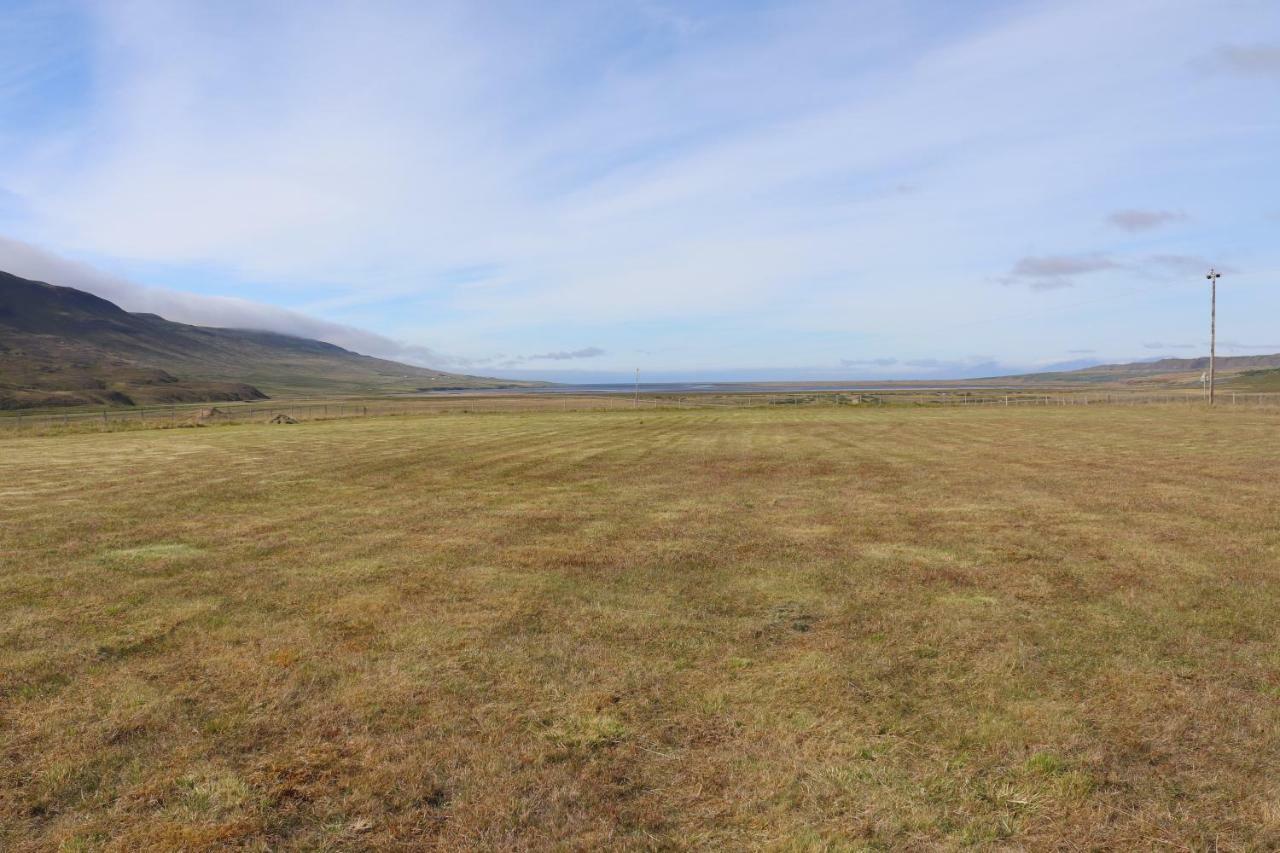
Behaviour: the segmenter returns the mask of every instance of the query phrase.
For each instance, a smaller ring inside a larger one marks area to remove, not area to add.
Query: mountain
[[[1147,390],[1200,389],[1200,376],[1208,370],[1209,358],[1205,356],[1196,358],[1166,358],[1158,360],[1096,365],[1031,373],[945,379],[877,379],[805,380],[805,386],[835,388],[853,385],[888,390],[952,389],[1067,390]],[[1215,360],[1218,388],[1250,392],[1280,391],[1280,353],[1249,356],[1220,356]],[[730,381],[709,383],[714,386],[730,387],[743,384],[760,387],[790,387],[796,380],[767,380],[743,383]]]
[[[0,408],[90,405],[143,405],[164,403],[263,399],[270,395],[381,393],[432,389],[506,387],[532,384],[445,373],[358,354],[329,343],[270,332],[202,327],[172,322],[153,314],[132,313],[85,291],[29,280],[0,271]]]
[[[1075,370],[1026,374],[965,381],[971,384],[984,384],[1008,386],[1059,386],[1098,385],[1145,388],[1199,387],[1201,375],[1209,370],[1209,357],[1167,358],[1150,361],[1097,365]],[[1218,381],[1225,387],[1238,387],[1242,390],[1271,382],[1280,374],[1280,354],[1245,356],[1220,356],[1216,358],[1215,370]]]

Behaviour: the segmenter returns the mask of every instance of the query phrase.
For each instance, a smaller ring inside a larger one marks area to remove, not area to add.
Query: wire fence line
[[[242,423],[281,423],[413,414],[585,410],[624,407],[621,402],[598,396],[568,397],[545,395],[534,397],[460,395],[430,399],[385,399],[317,402],[284,400],[249,403],[225,402],[194,405],[186,404],[31,413],[18,411],[0,414],[0,433],[39,430],[66,430],[83,431],[146,428],[195,427]],[[654,401],[645,399],[640,403],[652,408]]]
[[[674,405],[698,408],[712,407],[731,408],[772,405],[830,406],[836,405],[983,406],[993,407],[1004,406],[1156,405],[1207,405],[1207,399],[1198,394],[1181,394],[1134,392],[1104,393],[1065,392],[1061,393],[1017,392],[916,392],[891,390],[874,392],[790,392],[782,394],[732,393],[721,395],[711,393],[675,398]],[[1280,393],[1219,392],[1219,406],[1280,406]]]
[[[382,416],[573,411],[625,411],[663,409],[735,409],[777,407],[902,406],[929,407],[1035,407],[1172,405],[1179,406],[1206,406],[1208,401],[1199,394],[1131,392],[1063,392],[1059,393],[960,391],[894,391],[866,392],[817,391],[813,392],[657,394],[639,396],[615,394],[465,394],[416,398],[331,401],[273,401],[254,403],[191,404],[58,412],[0,414],[0,433],[17,433],[105,431],[126,429],[206,426],[237,423],[282,423]],[[1280,407],[1280,394],[1228,392],[1219,395],[1219,407]]]

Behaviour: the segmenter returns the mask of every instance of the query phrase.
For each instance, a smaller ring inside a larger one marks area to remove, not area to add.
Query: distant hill
[[[1149,388],[1199,387],[1201,375],[1209,369],[1209,357],[1167,358],[1150,361],[1101,365],[1068,371],[1037,373],[965,381],[969,384],[986,384],[1006,386],[1070,386],[1086,384]],[[1248,356],[1220,356],[1216,358],[1215,372],[1223,387],[1251,388],[1275,382],[1280,373],[1280,354]]]
[[[530,384],[447,373],[362,355],[328,343],[271,332],[201,327],[172,322],[153,314],[131,313],[104,299],[80,290],[29,280],[0,271],[0,409],[86,405],[142,405],[158,403],[263,399],[270,395],[383,393],[428,389],[506,387]]]
[[[1269,368],[1267,369],[1259,369],[1245,370],[1232,377],[1228,387],[1237,390],[1249,392],[1280,392],[1280,368]]]
[[[1024,390],[1039,389],[1072,390],[1096,389],[1129,390],[1199,389],[1201,375],[1208,370],[1209,358],[1205,356],[1194,358],[1167,358],[1150,361],[1097,365],[1076,369],[959,379],[879,379],[865,380],[867,387],[908,390],[926,388],[966,389],[970,388]],[[1216,360],[1217,386],[1222,389],[1254,392],[1280,391],[1280,353],[1250,356],[1219,356]],[[805,383],[816,387],[848,387],[850,380],[824,380]],[[761,382],[750,384],[762,386],[793,384],[785,382]],[[722,383],[730,387],[736,383]]]

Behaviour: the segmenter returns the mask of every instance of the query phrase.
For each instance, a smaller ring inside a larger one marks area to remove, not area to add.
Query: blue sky
[[[608,379],[640,367],[649,378],[958,376],[1067,363],[1194,355],[1207,349],[1207,265],[1222,267],[1219,344],[1226,355],[1280,350],[1280,4],[1265,2],[823,2],[307,3],[0,0],[0,269],[93,289],[127,306],[191,322],[276,328],[446,369],[501,375]]]

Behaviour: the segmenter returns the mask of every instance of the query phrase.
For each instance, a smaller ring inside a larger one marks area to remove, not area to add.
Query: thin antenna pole
[[[1216,345],[1216,283],[1221,274],[1212,268],[1206,276],[1211,283],[1211,331],[1209,377],[1209,404],[1213,407],[1215,400],[1215,367]]]
[[[640,371],[638,366],[635,371],[635,382],[634,403],[634,407],[638,409],[639,391],[639,375]]]

